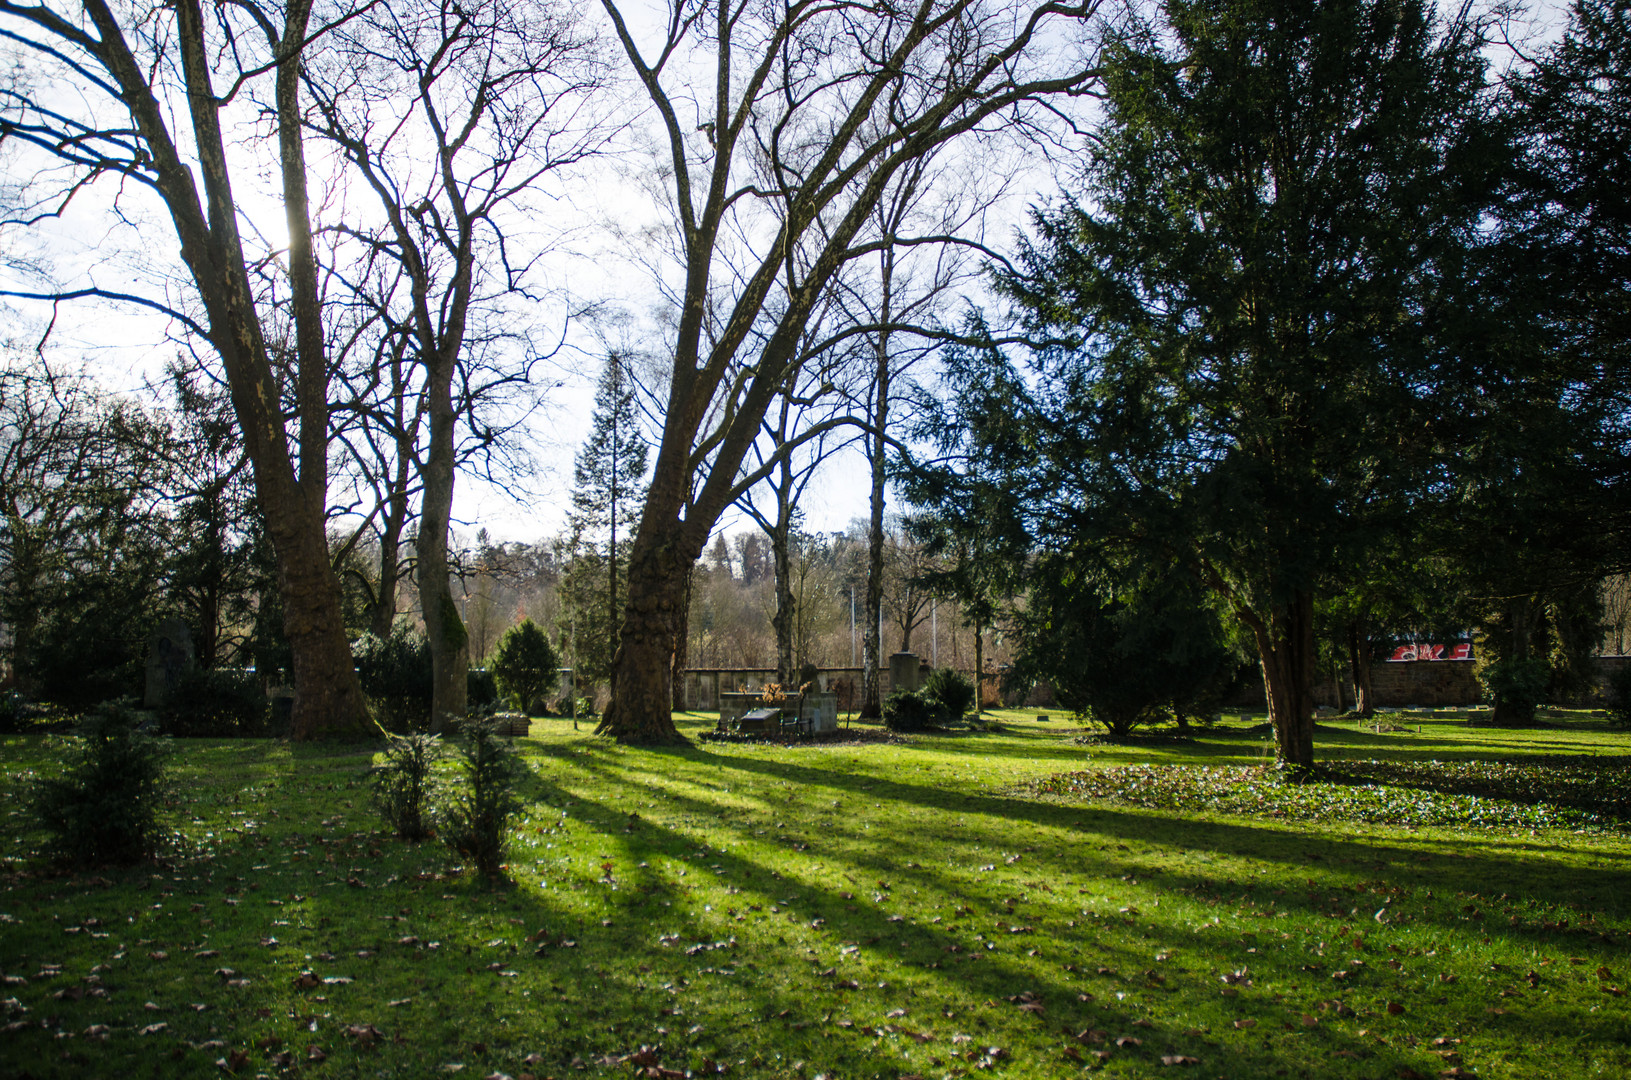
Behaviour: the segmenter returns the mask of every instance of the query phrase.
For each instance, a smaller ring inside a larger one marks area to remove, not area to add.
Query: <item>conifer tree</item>
[[[596,615],[580,593],[567,601],[572,610],[562,614],[576,623],[574,664],[582,654],[611,656],[612,644],[619,627],[619,580],[627,571],[620,568],[618,549],[620,530],[626,533],[644,498],[644,478],[648,452],[636,415],[633,387],[622,356],[614,352],[608,356],[598,387],[590,434],[575,458],[571,516],[575,562],[586,556],[602,576],[605,601],[604,615]],[[604,634],[604,643],[594,640]]]

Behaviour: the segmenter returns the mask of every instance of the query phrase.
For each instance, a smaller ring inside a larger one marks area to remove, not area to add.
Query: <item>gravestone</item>
[[[920,664],[918,658],[910,652],[897,652],[889,658],[890,688],[891,693],[902,690],[915,691],[920,688]]]
[[[171,618],[161,623],[151,635],[145,669],[144,708],[158,708],[163,706],[183,674],[191,670],[195,664],[195,653],[189,626],[182,619]]]

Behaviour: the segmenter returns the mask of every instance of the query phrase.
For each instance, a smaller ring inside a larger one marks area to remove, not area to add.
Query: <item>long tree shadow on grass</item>
[[[972,1020],[984,1009],[1009,1010],[1020,992],[1047,1008],[1051,1024],[1065,1019],[1070,1030],[1104,1029],[1110,1038],[1135,1032],[1157,1052],[1180,1051],[1218,1061],[1226,1047],[1183,1025],[1181,1010],[1149,1001],[1152,985],[1135,972],[1147,959],[1141,949],[1095,943],[1090,967],[1102,971],[1092,982],[1098,992],[1083,1002],[1079,995],[1086,984],[1076,965],[1058,966],[1047,979],[1012,962],[1028,939],[1016,938],[995,954],[974,949],[965,924],[938,929],[917,917],[893,919],[887,909],[853,905],[836,878],[826,885],[776,873],[766,865],[716,848],[704,854],[711,869],[723,880],[743,883],[769,904],[778,902],[795,939],[780,938],[790,963],[801,944],[831,967],[778,993],[774,979],[755,969],[739,982],[746,998],[755,1001],[755,1014],[746,1021],[802,1031],[816,1013],[828,1013],[816,1041],[794,1034],[792,1050],[817,1061],[852,1067],[879,1051],[872,1039],[924,1024],[922,1017],[890,1023],[891,1007],[910,1003],[913,992],[930,983],[949,984]],[[697,844],[695,838],[657,824],[636,825],[637,841],[607,833],[602,839],[624,844],[624,858],[638,858],[643,866],[659,854],[685,860]],[[938,907],[968,899],[969,884],[946,872],[873,863],[865,871],[908,879],[942,899]],[[1227,1052],[1237,1060],[1256,1057],[1256,1064],[1307,1066],[1306,1048],[1289,1055],[1230,1046]],[[1149,928],[1154,936],[1181,948],[1197,931],[1170,920]],[[605,802],[588,802],[581,812],[613,828],[627,815]],[[697,934],[699,949],[710,934],[694,923],[681,923],[676,915],[663,924],[684,925],[689,933],[667,958],[676,961]],[[1324,1035],[1329,1049],[1365,1050],[1358,1038]],[[707,802],[667,795],[666,800],[694,813],[706,814]],[[1048,1054],[1045,1025],[1039,1025],[1036,1043],[1022,1049],[1029,1054]],[[1278,1018],[1282,1008],[1266,1000],[1244,1010]],[[853,939],[860,954],[845,963],[838,945]],[[868,965],[875,945],[888,955],[887,963]],[[664,974],[679,978],[688,965],[660,966]],[[1138,1000],[1123,1007],[1103,1003],[1129,994]],[[873,990],[868,985],[880,974],[892,981]],[[690,969],[713,963],[705,951]],[[1105,964],[1128,974],[1101,974]],[[1100,872],[1111,873],[1110,859]]]
[[[939,803],[950,811],[1028,822],[1036,833],[1053,827],[1078,834],[1096,833],[1101,841],[1128,840],[1149,842],[1163,849],[1195,846],[1264,861],[1293,861],[1311,866],[1310,858],[1368,863],[1374,871],[1388,873],[1416,859],[1420,852],[1407,848],[1379,850],[1373,846],[1298,835],[1292,830],[1267,831],[1213,823],[1174,827],[1171,821],[1157,824],[1137,814],[1049,807],[986,796],[954,796]],[[848,934],[861,940],[896,937],[899,956],[917,956],[953,940],[949,934],[919,925],[889,925],[880,910],[849,918],[832,914],[847,907],[842,893],[807,880],[781,890],[758,879],[754,887],[771,889],[767,896],[796,891],[798,895],[784,901],[797,922],[823,920],[829,924],[828,933]],[[829,771],[747,759],[712,762],[706,753],[685,752],[661,757],[692,759],[723,776],[727,770],[755,773],[779,781],[813,785],[878,799],[893,797],[923,801],[923,791],[916,786],[849,776],[840,784]],[[1001,962],[962,960],[954,973],[942,969],[934,978],[953,981],[968,999],[1000,1000],[996,994],[1012,995],[1021,984],[1036,990],[1036,976]],[[881,873],[895,879],[908,879],[942,897],[961,897],[974,889],[969,875],[923,869],[907,870],[880,852],[867,859],[852,853],[847,856],[868,874]],[[1224,1048],[1157,1014],[1149,1019],[1154,1029],[1145,1035],[1146,1041],[1212,1057]],[[1024,876],[1082,874],[1082,864],[1098,864],[1099,875],[1109,874],[1132,860],[1152,871],[1150,851],[1103,857],[1076,848],[1069,868],[1057,860],[1051,872],[1028,867]],[[1484,860],[1431,875],[1433,886],[1443,888],[1447,877],[1464,879],[1463,884],[1487,881],[1486,873],[1513,860]],[[706,856],[729,874],[764,875],[766,867],[724,852],[712,851]],[[1257,958],[1261,978],[1283,983],[1294,979],[1295,955],[1284,959]],[[1191,940],[1197,929],[1168,921],[1150,926],[1152,939],[1179,943]],[[660,797],[675,810],[707,817],[714,806],[707,800],[665,793]],[[1314,914],[1327,914],[1328,899],[1311,893],[1306,900],[1282,897],[1270,901],[1270,907],[1305,907]],[[1038,997],[1053,1003],[1063,996],[1068,1003],[1072,988],[1082,983],[1062,976],[1044,984]],[[834,851],[814,843],[799,857],[784,852],[786,860],[811,864],[841,857]],[[1333,1033],[1321,1033],[1325,1051],[1376,1052]],[[1306,1065],[1305,1050],[1280,1054],[1265,1046],[1260,1053],[1264,1060],[1278,1064]],[[1137,963],[1137,950],[1124,948],[1102,951],[1102,958],[1115,966]],[[618,766],[593,754],[576,764],[611,771],[604,779],[617,780]],[[664,827],[665,846],[680,849],[695,845],[696,839]],[[1218,884],[1203,878],[1177,876],[1170,884],[1175,889],[1200,889]],[[1569,1025],[1550,1017],[1525,1019],[1526,1031],[1539,1027],[1560,1030]],[[1479,1019],[1484,1001],[1468,999],[1460,1009],[1467,1024]],[[1084,1008],[1071,1022],[1106,1023],[1103,1013]],[[621,812],[605,804],[598,804],[600,816],[614,825]],[[1452,926],[1447,905],[1437,905],[1444,930]],[[998,891],[1024,891],[1019,881]],[[738,827],[739,840],[749,839]],[[1272,1014],[1276,1009],[1260,1002]]]
[[[1105,838],[1125,837],[1277,863],[1302,863],[1306,858],[1296,847],[1319,846],[1322,859],[1368,866],[1395,875],[1417,876],[1421,851],[1441,842],[1435,839],[1414,847],[1404,840],[1380,844],[1368,839],[1331,837],[1329,827],[1300,826],[1295,823],[1246,825],[1213,820],[1203,821],[1030,800],[915,784],[742,755],[728,757],[695,749],[657,752],[659,756],[686,757],[720,772],[727,768],[769,777],[791,784],[819,786],[873,799],[889,798],[924,809],[994,816],[1018,825],[1094,832]],[[1460,865],[1433,872],[1439,887],[1470,893],[1486,891],[1493,882],[1514,895],[1526,890],[1541,896],[1558,890],[1554,866],[1529,857],[1538,851],[1523,839],[1481,836],[1476,840],[1477,855],[1456,860]],[[1594,852],[1594,857],[1610,866],[1592,872],[1589,895],[1616,898],[1609,910],[1620,916],[1631,906],[1631,850]],[[619,766],[608,760],[595,765],[613,779]],[[705,814],[707,805],[697,802],[692,812]],[[1012,834],[1017,840],[1025,835],[1023,827]]]

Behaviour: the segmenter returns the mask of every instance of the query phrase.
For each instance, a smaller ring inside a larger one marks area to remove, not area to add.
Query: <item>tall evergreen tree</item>
[[[619,547],[620,528],[626,533],[644,498],[644,479],[648,453],[635,410],[634,389],[620,354],[609,354],[598,387],[590,434],[575,458],[571,521],[575,549],[590,556],[602,575],[603,616],[580,610],[565,614],[577,620],[577,647],[586,654],[612,656],[612,643],[618,630],[620,581],[626,580],[626,568],[620,568]],[[606,636],[604,643],[594,639],[603,632]]]
[[[1397,531],[1443,467],[1427,389],[1439,379],[1452,320],[1463,317],[1458,273],[1487,209],[1501,140],[1486,136],[1487,94],[1480,28],[1465,13],[1443,25],[1420,0],[1344,0],[1289,5],[1268,0],[1166,0],[1163,22],[1124,36],[1112,51],[1105,120],[1088,165],[1082,201],[1038,218],[1043,241],[1008,287],[1038,329],[1074,333],[1081,345],[1045,357],[1026,513],[1045,547],[1092,541],[1141,551],[1205,582],[1256,641],[1281,761],[1296,767],[1313,763],[1314,599],[1338,586],[1344,565],[1378,537]]]

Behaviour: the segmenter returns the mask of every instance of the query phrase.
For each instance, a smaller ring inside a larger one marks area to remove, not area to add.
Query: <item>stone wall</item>
[[[1472,660],[1434,660],[1430,661],[1385,661],[1374,663],[1371,670],[1373,704],[1379,707],[1456,707],[1475,704],[1481,700]],[[1338,682],[1328,678],[1315,684],[1315,704],[1342,710],[1355,705],[1351,682],[1345,677]],[[1266,695],[1260,679],[1249,679],[1226,702],[1226,707],[1266,709]]]
[[[1384,661],[1373,664],[1371,676],[1374,704],[1380,707],[1400,707],[1416,705],[1427,707],[1458,707],[1482,703],[1482,693],[1475,674],[1475,662],[1471,660],[1433,660],[1429,661]],[[1329,678],[1316,685],[1315,698],[1318,705],[1344,709],[1354,705],[1351,685],[1345,677],[1338,688]],[[1625,667],[1631,667],[1631,656],[1598,656],[1597,661],[1598,693],[1592,701],[1571,704],[1600,705],[1602,689],[1611,673]],[[1266,700],[1260,680],[1252,680],[1238,694],[1231,696],[1228,705],[1239,708],[1265,708]]]
[[[1471,660],[1380,661],[1372,666],[1372,689],[1377,707],[1459,707],[1481,703],[1481,693]],[[776,681],[776,669],[736,669],[689,669],[685,674],[685,700],[687,709],[713,711],[718,709],[720,692],[758,692],[767,683]],[[824,670],[818,676],[819,690],[836,694],[839,712],[852,712],[858,704],[863,672],[859,666]],[[1344,677],[1339,686],[1328,678],[1315,686],[1316,704],[1345,710],[1354,704],[1351,686]],[[1260,678],[1247,678],[1225,707],[1263,709],[1267,704]],[[1598,656],[1598,684],[1603,686],[1611,672],[1631,666],[1631,656]],[[1054,704],[1050,687],[1040,684],[1026,700],[1028,706],[1047,708]],[[985,687],[987,706],[996,704],[997,676],[987,674]],[[887,668],[880,675],[882,693],[886,696],[892,691]]]

